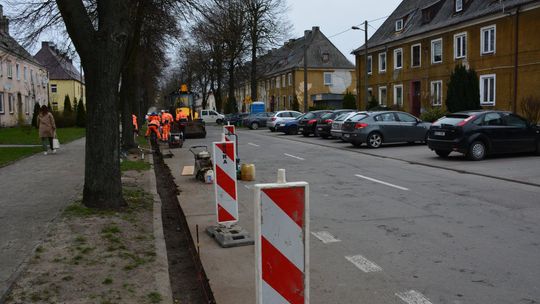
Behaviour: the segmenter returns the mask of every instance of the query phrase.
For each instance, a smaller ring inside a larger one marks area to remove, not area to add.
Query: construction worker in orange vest
[[[173,121],[173,116],[166,110],[162,110],[161,118],[163,137],[163,141],[168,141],[170,132],[171,125]]]
[[[160,124],[159,117],[157,114],[158,113],[153,112],[149,117],[148,122],[148,126],[147,131],[145,135],[145,137],[148,137],[149,136],[151,132],[154,132],[156,134],[157,138],[161,140],[161,135],[159,131]]]
[[[132,114],[132,124],[133,122],[134,133],[138,135],[139,133],[138,127],[137,116],[134,114]]]

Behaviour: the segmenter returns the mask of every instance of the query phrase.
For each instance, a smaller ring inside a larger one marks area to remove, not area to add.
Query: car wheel
[[[309,137],[310,133],[303,132],[302,135],[305,137]]]
[[[269,127],[269,128],[271,132],[276,132],[276,129],[274,128]]]
[[[223,120],[221,119],[217,119],[216,122],[219,126],[220,125],[223,123]]]
[[[292,127],[288,129],[287,134],[290,135],[295,135],[299,132],[298,131],[296,127]]]
[[[373,132],[368,135],[366,143],[367,143],[368,147],[373,148],[379,148],[383,142],[383,139],[380,133],[376,132]]]
[[[467,154],[467,158],[471,160],[478,161],[484,159],[485,156],[487,151],[486,146],[483,142],[479,141],[474,141],[470,146]]]
[[[435,150],[435,152],[439,157],[444,158],[448,157],[448,155],[449,155],[451,151],[441,150]]]
[[[357,147],[361,147],[362,143],[360,142],[359,142],[353,141],[355,142],[351,142],[351,143],[353,146],[359,148]]]
[[[251,122],[250,129],[255,130],[257,130],[259,128],[259,124],[257,122],[253,122],[252,124]]]

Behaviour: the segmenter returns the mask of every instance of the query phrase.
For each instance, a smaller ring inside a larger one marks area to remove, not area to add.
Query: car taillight
[[[271,120],[274,121],[278,118],[275,117],[272,117]]]
[[[316,119],[312,119],[308,121],[308,124],[312,124],[316,123],[317,120]]]
[[[327,119],[323,121],[325,122],[323,123],[330,124],[334,121],[331,119]]]
[[[467,118],[462,121],[461,120],[458,124],[457,122],[457,126],[461,126],[459,127],[466,125],[467,123],[477,117],[474,115],[468,117]]]
[[[355,125],[355,129],[361,129],[366,127],[369,125],[366,123],[356,123]]]

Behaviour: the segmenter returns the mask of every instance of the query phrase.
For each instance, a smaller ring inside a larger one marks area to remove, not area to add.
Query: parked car
[[[201,117],[200,117],[205,123],[214,122],[218,124],[219,124],[223,123],[225,116],[213,110],[201,110]]]
[[[303,114],[291,120],[283,121],[276,125],[276,131],[285,133],[286,134],[290,135],[294,135],[298,134],[298,124],[305,114]]]
[[[317,132],[318,136],[319,136],[326,139],[326,138],[331,137],[331,130],[332,124],[335,118],[337,118],[339,115],[354,112],[354,110],[348,109],[343,109],[341,110],[335,110],[329,113],[322,115],[317,121]]]
[[[285,121],[292,120],[301,115],[302,115],[302,113],[295,111],[279,111],[269,118],[268,119],[266,124],[270,130],[270,131],[275,132],[276,130],[276,125],[280,123]]]
[[[275,113],[271,112],[261,112],[259,113],[252,113],[247,116],[243,119],[243,126],[249,127],[251,129],[257,129],[260,127],[265,127],[266,125],[267,119],[273,115]]]
[[[317,123],[317,119],[321,117],[323,115],[331,112],[331,110],[316,110],[318,111],[313,111],[306,113],[304,117],[299,121],[298,128],[299,133],[306,137],[312,134],[316,135],[317,130],[316,127]]]
[[[424,122],[408,113],[397,111],[379,111],[377,112],[368,112],[358,114],[348,119],[342,126],[343,138],[357,147],[364,143],[371,148],[379,148],[383,143],[406,142],[412,143],[417,141],[424,142],[427,137],[427,133],[431,123]]]
[[[347,112],[349,113],[344,113],[335,118],[332,124],[331,131],[331,135],[335,138],[339,138],[343,140],[342,135],[342,126],[345,121],[353,116],[360,113],[366,113],[364,112]]]
[[[521,117],[510,112],[500,111],[474,111],[460,112],[447,115],[435,122],[430,128],[428,138],[428,147],[441,157],[446,157],[453,151],[465,154],[469,160],[481,160],[491,154],[517,152],[535,152],[540,155],[540,127],[529,123]]]
[[[233,114],[229,114],[225,115],[224,120],[224,124],[226,124],[228,123],[232,125],[239,126],[242,124],[242,120],[250,114],[248,113],[231,113]]]

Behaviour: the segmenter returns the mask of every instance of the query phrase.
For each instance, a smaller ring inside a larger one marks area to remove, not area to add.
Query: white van
[[[215,123],[219,124],[223,123],[224,117],[225,116],[213,110],[201,110],[201,119],[206,123]]]

